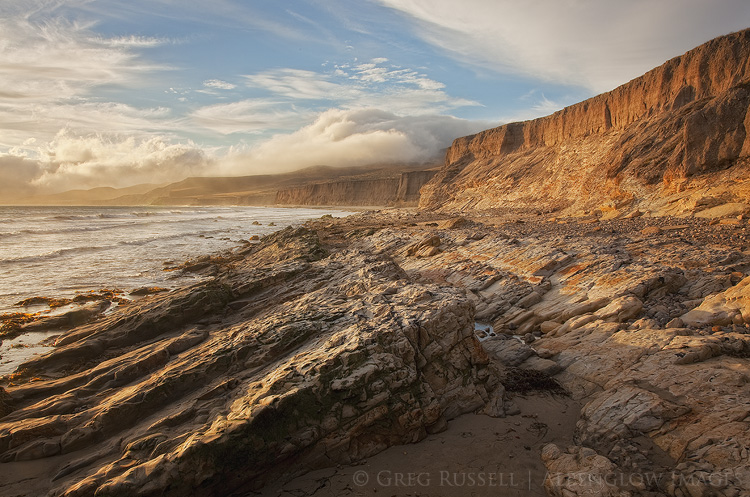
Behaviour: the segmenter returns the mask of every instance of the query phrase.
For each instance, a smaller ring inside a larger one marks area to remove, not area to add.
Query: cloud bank
[[[441,160],[441,150],[449,145],[455,137],[474,133],[489,127],[490,123],[471,121],[440,115],[402,116],[381,109],[331,109],[320,114],[313,123],[288,134],[278,134],[256,145],[232,147],[228,151],[206,150],[191,142],[175,143],[165,136],[137,137],[102,133],[79,135],[67,130],[60,131],[51,142],[37,146],[35,158],[11,154],[0,157],[0,173],[4,179],[0,193],[6,198],[104,186],[125,187],[143,183],[158,183],[178,181],[189,176],[227,175],[231,176],[286,172],[315,165],[354,166],[378,163]]]
[[[440,115],[402,116],[379,109],[371,108],[354,110],[332,109],[323,113],[311,124],[289,134],[279,134],[255,147],[231,151],[223,165],[223,170],[246,174],[250,171],[267,172],[289,171],[314,165],[351,166],[388,162],[426,161],[440,158],[441,149],[449,146],[454,138],[477,132],[490,126],[487,122],[471,121]]]
[[[158,183],[174,181],[193,175],[204,175],[213,167],[213,159],[208,156],[205,151],[191,143],[175,144],[162,137],[152,137],[145,139],[137,139],[131,136],[92,134],[82,136],[63,130],[50,142],[38,148],[36,158],[10,154],[0,156],[0,172],[4,180],[0,186],[0,195],[9,200],[33,194],[55,193],[72,189],[85,189],[103,186],[124,187],[144,183]]]

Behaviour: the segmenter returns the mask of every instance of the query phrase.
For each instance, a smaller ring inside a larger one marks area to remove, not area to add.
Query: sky
[[[620,85],[714,37],[750,27],[750,3],[746,0],[449,0],[0,0],[0,201],[17,196],[103,186],[123,187],[143,183],[163,183],[191,176],[244,175],[290,171],[315,165],[347,166],[399,162],[439,161],[443,150],[455,138],[508,122],[540,117]]]

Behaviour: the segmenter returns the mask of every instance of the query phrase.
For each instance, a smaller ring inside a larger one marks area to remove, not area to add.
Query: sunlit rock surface
[[[0,447],[2,462],[33,460],[61,455],[69,458],[50,480],[53,495],[212,495],[260,485],[276,474],[302,472],[313,468],[359,460],[396,443],[414,442],[445,426],[446,419],[482,408],[499,384],[474,334],[473,305],[457,288],[412,282],[388,257],[354,249],[326,256],[314,232],[302,229],[279,232],[223,268],[214,281],[154,297],[62,336],[54,352],[25,364],[25,371],[46,379],[9,388],[14,410],[0,420]]]

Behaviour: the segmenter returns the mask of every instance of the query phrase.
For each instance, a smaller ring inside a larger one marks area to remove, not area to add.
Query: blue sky
[[[539,117],[612,88],[716,36],[750,26],[750,3],[745,0],[532,0],[521,2],[506,0],[254,0],[179,1],[175,0],[0,0],[0,170],[5,180],[0,191],[21,193],[180,180],[187,175],[239,175],[292,170],[316,164],[340,166],[380,162],[432,160],[455,138],[506,122]]]

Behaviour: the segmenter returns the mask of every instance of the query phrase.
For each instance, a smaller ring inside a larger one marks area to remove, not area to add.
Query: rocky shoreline
[[[750,386],[750,227],[744,219],[725,224],[697,218],[555,219],[533,211],[494,211],[465,218],[405,209],[318,220],[277,232],[240,251],[214,258],[203,270],[212,277],[193,286],[146,297],[60,335],[50,353],[24,363],[0,392],[0,492],[4,495],[371,495],[378,490],[397,495],[466,495],[464,486],[440,485],[439,472],[473,467],[475,471],[534,472],[535,490],[519,488],[517,495],[736,495],[750,491]],[[448,447],[446,459],[419,464],[406,458],[399,470],[433,474],[432,484],[418,488],[379,482],[378,453],[430,446],[438,436]],[[524,444],[527,459],[507,459],[514,443],[474,441],[473,449],[462,446],[449,421],[470,412],[480,438],[537,422],[541,435]],[[557,430],[549,428],[562,402],[575,419]],[[363,486],[353,480],[360,463],[373,477]],[[495,336],[477,336],[475,322],[493,326]],[[475,485],[475,495],[497,495],[497,487]]]

